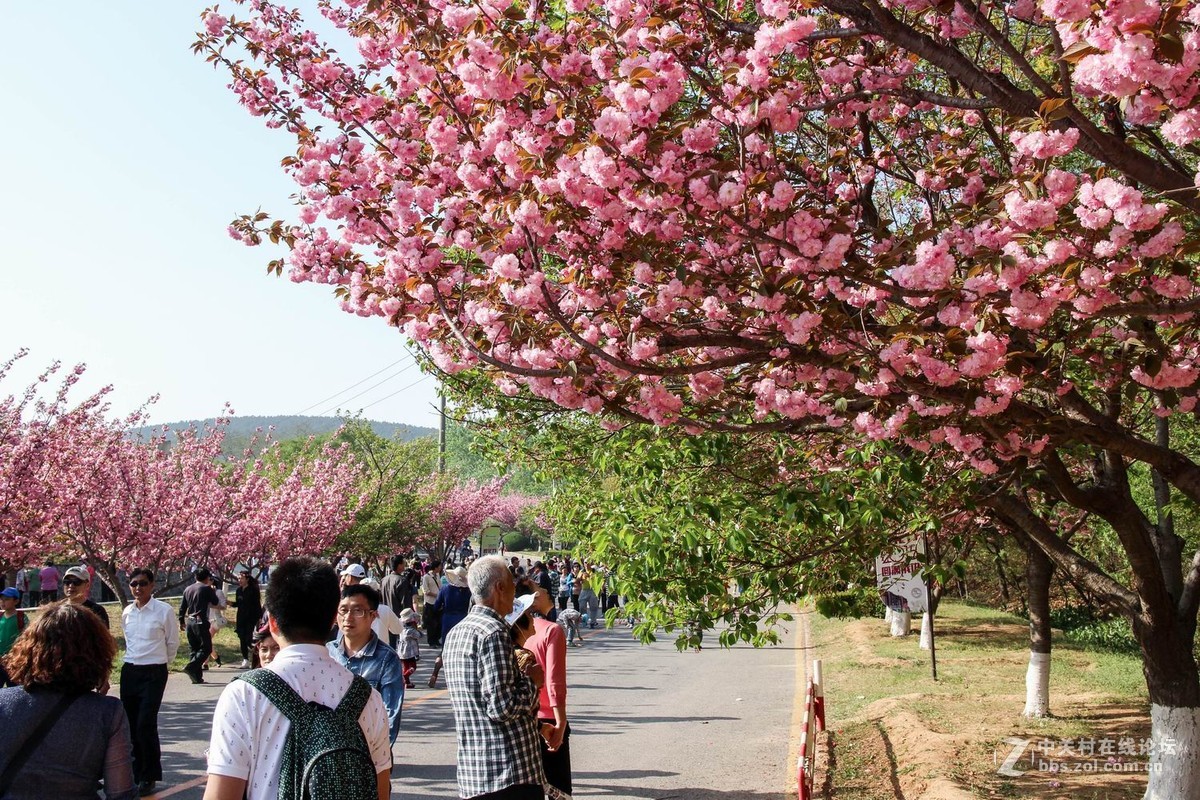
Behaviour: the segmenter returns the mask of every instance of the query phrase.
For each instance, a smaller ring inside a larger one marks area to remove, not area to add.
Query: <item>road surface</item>
[[[758,650],[745,646],[678,653],[669,640],[643,647],[632,639],[628,628],[591,631],[585,645],[568,650],[568,699],[575,798],[603,798],[607,800],[786,800],[795,796],[793,772],[788,768],[790,735],[796,720],[796,694],[804,674],[797,672],[797,658],[803,659],[797,621],[778,647]],[[445,689],[424,688],[432,658],[427,649],[415,678],[419,687],[407,693],[400,736],[394,747],[393,797],[402,800],[456,797],[453,715]],[[201,800],[204,784],[204,757],[216,696],[238,670],[226,667],[207,672],[209,684],[192,686],[183,674],[172,674],[160,718],[166,776],[156,797]]]

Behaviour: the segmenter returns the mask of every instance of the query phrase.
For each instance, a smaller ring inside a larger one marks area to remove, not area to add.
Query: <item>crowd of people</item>
[[[196,569],[176,608],[155,597],[155,574],[143,568],[128,574],[132,601],[121,612],[126,650],[120,672],[119,699],[106,697],[117,648],[105,608],[90,599],[92,574],[85,566],[70,567],[58,582],[41,577],[37,595],[12,586],[0,592],[0,686],[0,722],[6,730],[30,733],[10,752],[0,749],[0,800],[45,797],[95,797],[98,784],[108,799],[153,795],[163,775],[158,716],[167,686],[169,666],[184,638],[188,652],[183,672],[195,683],[205,683],[204,671],[222,664],[212,642],[231,606],[244,669],[223,691],[213,718],[205,798],[284,798],[304,780],[320,780],[321,769],[311,764],[313,743],[341,730],[345,748],[333,771],[358,771],[361,785],[380,798],[389,796],[393,746],[400,732],[405,693],[414,683],[423,653],[431,664],[426,685],[436,687],[443,674],[454,710],[461,798],[570,797],[571,779],[566,670],[567,647],[583,645],[582,629],[601,625],[601,614],[618,603],[603,570],[562,561],[467,555],[467,563],[447,568],[437,561],[393,557],[378,582],[362,564],[346,555],[334,564],[307,558],[286,560],[270,571],[264,604],[259,582],[249,570],[238,570],[232,598],[207,568]],[[62,586],[64,599],[42,595],[49,583]],[[29,599],[43,604],[31,615],[19,607]],[[331,795],[353,800],[344,786]],[[72,735],[67,730],[78,723],[88,730]]]

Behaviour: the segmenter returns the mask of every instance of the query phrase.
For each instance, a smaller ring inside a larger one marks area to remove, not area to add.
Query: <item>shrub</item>
[[[1122,617],[1108,620],[1093,622],[1065,631],[1065,635],[1068,640],[1088,647],[1123,653],[1140,653],[1140,648],[1132,633],[1129,622]]]
[[[862,587],[818,596],[815,599],[816,611],[826,617],[855,619],[875,616],[882,617],[884,607],[881,598],[874,587]]]
[[[513,531],[503,535],[502,540],[506,550],[511,551],[516,550],[521,551],[530,549],[532,545],[531,540],[525,534],[518,531]]]

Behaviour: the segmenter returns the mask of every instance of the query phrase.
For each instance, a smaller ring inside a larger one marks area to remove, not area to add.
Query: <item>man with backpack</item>
[[[284,560],[272,573],[266,594],[269,630],[282,649],[267,667],[243,673],[223,690],[214,712],[204,800],[269,800],[306,797],[345,800],[387,800],[390,796],[391,756],[387,715],[380,694],[333,659],[324,643],[337,615],[340,595],[338,576],[329,564],[308,557]]]

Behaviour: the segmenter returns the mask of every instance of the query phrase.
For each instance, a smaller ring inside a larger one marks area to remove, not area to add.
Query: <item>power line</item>
[[[358,410],[360,411],[364,410],[383,401],[403,392],[417,385],[432,376],[425,374],[420,377],[420,378],[406,386],[371,403]]]
[[[411,353],[406,353],[406,356],[401,358],[359,381],[303,409],[295,414],[298,416],[304,414],[305,412],[324,404],[331,400],[395,366],[405,360],[405,357],[410,357]]]
[[[335,411],[344,404],[353,400],[392,380],[405,372],[415,366],[417,362],[414,360],[393,374],[386,378],[369,386],[361,391],[351,396],[340,401],[319,416],[328,416],[331,412]]]

